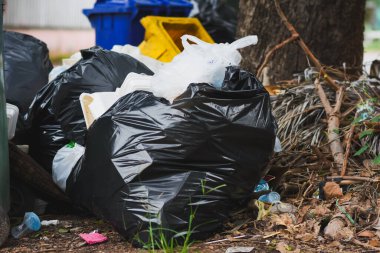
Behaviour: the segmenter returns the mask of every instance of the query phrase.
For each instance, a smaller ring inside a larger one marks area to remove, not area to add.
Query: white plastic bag
[[[281,152],[282,151],[282,147],[280,139],[276,136],[275,144],[274,148],[274,152],[277,153]]]
[[[248,36],[238,40],[230,44],[210,44],[190,35],[185,35],[181,37],[184,51],[175,57],[173,61],[163,66],[152,78],[152,87],[154,95],[160,97],[164,97],[171,102],[178,96],[184,92],[189,84],[194,83],[208,83],[215,86],[216,88],[220,88],[224,79],[226,67],[231,66],[237,66],[240,64],[242,57],[238,49],[253,45],[257,43],[257,36]],[[191,45],[189,41],[193,43]]]
[[[143,63],[152,71],[155,73],[159,71],[159,69],[166,64],[150,57],[141,54],[139,48],[128,44],[123,46],[119,45],[115,45],[111,50],[112,51],[129,55]]]
[[[49,82],[51,82],[53,80],[60,74],[68,69],[81,59],[82,57],[80,52],[77,52],[74,54],[69,58],[62,59],[62,64],[61,66],[57,66],[52,69],[49,74]]]
[[[84,112],[87,127],[105,112],[121,97],[138,90],[142,90],[151,92],[158,97],[163,97],[171,102],[185,91],[189,84],[194,83],[208,83],[220,89],[225,76],[226,67],[231,66],[238,66],[243,58],[237,50],[257,43],[257,36],[248,36],[238,40],[230,44],[210,44],[190,35],[185,35],[181,37],[184,51],[175,57],[173,61],[162,66],[155,75],[151,76],[133,73],[128,74],[121,87],[116,89],[114,93],[107,92],[90,94],[83,93],[80,97],[83,114]],[[133,47],[127,45],[123,47],[115,46],[113,50],[119,52],[133,52]],[[135,57],[136,52],[130,56]],[[190,45],[189,41],[194,43]]]
[[[6,110],[8,135],[8,140],[11,140],[15,135],[16,127],[19,114],[19,109],[17,106],[7,103],[6,104]]]
[[[52,177],[54,182],[64,191],[66,190],[66,182],[72,170],[78,161],[82,156],[84,154],[85,148],[80,145],[75,143],[74,146],[69,144],[60,149],[55,156],[53,161],[52,172]]]

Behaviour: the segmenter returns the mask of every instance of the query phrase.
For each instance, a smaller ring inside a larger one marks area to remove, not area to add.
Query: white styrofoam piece
[[[100,92],[96,93],[91,93],[93,94],[86,93],[82,93],[79,98],[81,106],[82,111],[84,116],[87,128],[89,128],[93,122],[95,120],[98,118],[110,108],[119,98],[119,96],[114,92]],[[91,102],[86,101],[86,98],[91,98]]]
[[[117,88],[115,92],[99,92],[90,94],[86,93],[82,93],[79,98],[82,110],[85,120],[87,128],[89,128],[93,122],[95,120],[105,113],[118,99],[132,92],[137,90],[152,91],[151,84],[151,76],[144,75],[142,74],[130,73],[126,78],[124,82],[120,88]]]
[[[143,74],[132,73],[128,74],[120,88],[117,88],[115,92],[121,97],[133,92],[133,91],[140,90],[152,92],[152,85],[151,81],[152,77],[144,74]]]
[[[99,118],[102,115],[119,99],[119,96],[114,92],[101,92],[97,93],[90,94],[90,96],[94,99],[93,101],[89,106],[90,109],[95,119]]]
[[[19,110],[17,106],[10,104],[7,103],[6,106],[6,110],[8,126],[8,140],[12,139],[14,137],[16,129],[17,121],[19,113]]]

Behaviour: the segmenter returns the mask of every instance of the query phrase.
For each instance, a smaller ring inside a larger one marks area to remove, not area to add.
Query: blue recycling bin
[[[110,49],[115,45],[122,45],[129,44],[137,46],[143,41],[144,35],[144,29],[140,23],[140,19],[146,16],[152,15],[155,16],[177,16],[181,17],[188,16],[192,8],[192,4],[185,0],[98,0],[95,4],[93,9],[84,9],[83,12],[88,18],[92,26],[96,32],[96,45],[100,46],[106,49]]]
[[[190,2],[185,0],[161,0],[161,1],[163,5],[164,12],[162,16],[177,17],[188,17],[194,5]]]

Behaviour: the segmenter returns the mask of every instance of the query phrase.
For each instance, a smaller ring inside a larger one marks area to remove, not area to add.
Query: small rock
[[[275,204],[271,207],[270,212],[275,214],[286,213],[295,213],[297,212],[297,208],[294,205],[287,203],[280,202]]]
[[[330,220],[330,221],[326,227],[325,226],[324,233],[327,237],[328,236],[333,239],[337,239],[338,234],[346,225],[346,221],[345,223],[344,219],[339,216],[337,216]]]

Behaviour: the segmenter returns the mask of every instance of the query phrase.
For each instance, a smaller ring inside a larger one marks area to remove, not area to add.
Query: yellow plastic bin
[[[148,16],[141,19],[141,23],[145,29],[145,37],[143,42],[139,45],[140,51],[142,54],[163,62],[169,62],[178,54],[183,50],[181,39],[181,36],[187,34],[195,36],[204,41],[210,43],[214,43],[214,41],[204,28],[197,18],[174,18],[168,17]]]

